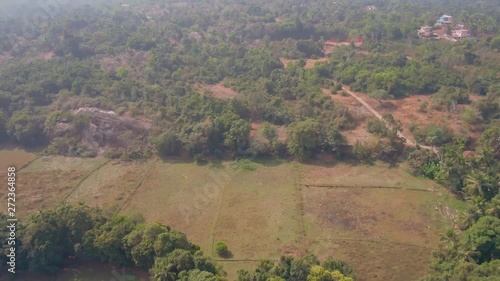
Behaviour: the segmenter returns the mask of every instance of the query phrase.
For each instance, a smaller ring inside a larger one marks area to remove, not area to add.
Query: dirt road
[[[350,90],[348,86],[343,85],[343,90],[354,98],[364,106],[375,116],[382,121],[384,121],[382,115],[378,112],[358,95]],[[412,146],[414,146],[418,145],[422,148],[429,150],[431,150],[437,154],[439,150],[438,148],[429,146],[422,145],[417,143],[403,135],[401,131],[398,131],[397,133],[399,137],[405,139],[406,143]],[[386,125],[388,125],[387,122]]]

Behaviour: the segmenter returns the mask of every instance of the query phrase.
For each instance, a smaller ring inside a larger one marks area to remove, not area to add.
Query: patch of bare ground
[[[363,38],[348,38],[344,41],[338,41],[334,38],[325,41],[323,48],[325,56],[317,59],[306,59],[306,65],[303,67],[306,69],[310,69],[314,67],[318,62],[329,62],[329,56],[336,47],[341,46],[349,46],[353,41],[356,47],[361,47],[364,43]],[[291,61],[292,62],[297,61],[297,59],[291,59],[280,57],[279,59],[283,64],[286,69]]]
[[[316,253],[321,258],[325,258],[335,253],[335,257],[346,260],[355,270],[359,280],[415,280],[424,275],[428,268],[433,247],[436,247],[439,240],[439,234],[443,229],[443,219],[433,219],[440,214],[435,210],[431,216],[432,209],[429,204],[435,205],[437,201],[435,193],[415,191],[386,189],[320,188],[303,188],[305,220],[308,232],[306,240],[310,241],[310,250]]]
[[[460,114],[467,105],[458,105],[456,110],[454,112],[438,109],[432,107],[432,100],[430,95],[412,95],[404,98],[391,100],[382,101],[382,104],[376,100],[369,97],[366,93],[354,92],[360,97],[382,115],[386,113],[392,114],[395,118],[403,123],[403,129],[402,134],[414,141],[414,139],[407,126],[412,123],[419,125],[434,124],[444,125],[455,132],[462,132],[466,124],[461,119]],[[420,105],[426,102],[428,105],[424,111],[419,110]],[[471,136],[475,139],[479,136],[477,132],[472,132]],[[471,95],[471,100],[475,100],[478,98]]]
[[[140,51],[130,50],[127,52],[121,53],[117,55],[109,56],[102,57],[99,62],[104,70],[112,73],[116,72],[118,68],[126,68],[129,72],[128,76],[133,79],[145,79],[144,69],[146,66],[147,59],[150,53],[149,51]]]
[[[230,99],[235,98],[238,94],[237,92],[223,85],[223,82],[212,85],[208,85],[204,84],[200,85],[196,85],[195,88],[200,94],[205,95],[210,95],[216,98],[221,99]]]
[[[323,88],[322,90],[324,94],[329,95],[333,101],[337,104],[341,104],[349,108],[351,114],[355,120],[357,125],[356,128],[349,130],[345,130],[341,132],[346,138],[348,144],[352,145],[359,141],[367,141],[375,138],[372,134],[367,131],[366,124],[367,119],[372,117],[371,113],[355,99],[349,95],[343,95],[339,93],[335,94],[331,94],[330,89]]]
[[[316,63],[327,62],[329,61],[329,58],[325,57],[317,59],[307,59],[306,61],[306,65],[303,67],[306,69],[310,69],[314,67],[315,67]]]
[[[37,58],[45,60],[49,60],[54,57],[54,52],[41,52],[37,54],[35,58]]]

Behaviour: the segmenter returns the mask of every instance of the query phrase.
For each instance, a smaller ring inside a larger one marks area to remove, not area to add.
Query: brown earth
[[[121,53],[116,56],[105,56],[98,60],[104,70],[108,72],[115,73],[118,68],[123,68],[127,69],[129,73],[128,76],[133,79],[145,79],[145,74],[144,70],[146,67],[147,59],[151,53],[148,50],[147,52],[141,51],[130,50],[127,52]]]
[[[230,99],[235,98],[238,94],[238,93],[230,88],[224,86],[222,82],[214,85],[209,85],[203,84],[199,85],[195,85],[195,90],[197,90],[200,94],[205,95],[211,95],[216,98],[223,99]]]
[[[138,118],[134,118],[126,116],[121,116],[112,111],[107,111],[92,107],[83,107],[73,111],[76,114],[80,114],[91,119],[89,123],[79,134],[81,144],[98,155],[102,155],[107,149],[111,149],[133,150],[141,148],[146,148],[148,145],[147,138],[152,125],[151,121],[144,117]],[[72,125],[61,119],[49,133],[51,139],[65,135],[72,129]]]
[[[430,95],[420,95],[422,94],[413,95],[400,99],[382,101],[382,104],[376,100],[370,97],[365,93],[355,92],[355,93],[378,112],[382,115],[386,113],[392,114],[395,118],[403,123],[403,135],[414,141],[414,139],[408,128],[409,124],[414,123],[418,125],[437,124],[445,126],[457,133],[462,132],[466,125],[461,119],[460,114],[467,105],[457,105],[457,109],[456,112],[452,112],[435,108],[432,107],[432,100]],[[425,112],[419,112],[419,106],[426,101],[428,105]],[[470,134],[473,139],[477,139],[479,136],[479,132],[471,132]],[[471,96],[472,101],[477,100],[478,96]]]
[[[353,40],[356,47],[361,47],[364,43],[363,38],[348,38],[344,41],[339,42],[334,38],[325,41],[323,48],[325,56],[317,59],[306,59],[306,65],[303,67],[306,69],[310,69],[314,67],[317,62],[329,62],[329,56],[336,47],[341,46],[346,46],[350,45]],[[290,62],[297,61],[296,59],[289,59],[282,57],[279,58],[283,64],[286,69]]]

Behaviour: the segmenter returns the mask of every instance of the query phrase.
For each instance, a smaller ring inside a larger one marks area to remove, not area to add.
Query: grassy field
[[[242,163],[227,162],[202,166],[191,163],[154,160],[126,163],[101,159],[81,159],[57,157],[39,157],[19,173],[19,213],[26,214],[40,208],[52,207],[65,200],[74,203],[82,201],[92,205],[115,208],[117,212],[127,213],[141,212],[148,221],[159,221],[183,232],[210,256],[221,260],[230,281],[236,278],[238,268],[250,269],[262,258],[277,259],[284,254],[301,255],[311,251],[323,259],[330,256],[347,260],[357,272],[359,280],[416,280],[426,272],[433,248],[437,245],[439,235],[451,222],[461,204],[440,186],[431,181],[410,176],[400,168],[391,168],[383,165],[365,166],[338,164],[332,166],[283,162]],[[218,258],[213,249],[214,243],[220,240],[228,244],[231,255],[225,259]]]

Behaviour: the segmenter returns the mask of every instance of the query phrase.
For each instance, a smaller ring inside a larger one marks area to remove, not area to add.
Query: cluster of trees
[[[500,157],[499,153],[500,127],[496,124],[492,124],[481,136],[476,153],[464,153],[466,148],[465,141],[456,140],[442,147],[439,157],[432,152],[425,150],[416,150],[408,154],[408,163],[412,172],[417,175],[425,176],[435,180],[444,185],[467,201],[465,211],[460,214],[457,223],[460,230],[452,229],[442,234],[441,244],[438,250],[434,251],[431,267],[431,274],[424,280],[482,280],[490,280],[500,274],[498,267],[500,255],[499,247],[500,243]]]
[[[152,280],[204,280],[209,281],[224,280],[225,273],[221,266],[205,256],[198,246],[189,242],[184,234],[159,223],[146,223],[140,214],[130,216],[114,215],[103,210],[82,205],[74,206],[62,205],[52,210],[44,210],[32,215],[17,226],[19,235],[16,240],[16,272],[32,272],[42,274],[53,274],[61,271],[70,258],[120,266],[131,266],[150,272]],[[304,280],[351,281],[355,279],[354,271],[343,261],[329,258],[320,263],[314,255],[308,255],[302,258],[282,257],[277,264],[270,260],[263,260],[255,271],[240,270],[238,280]],[[216,243],[216,251],[222,256],[228,253],[227,245],[220,241]],[[2,255],[0,269],[5,270],[8,260],[7,255]],[[3,242],[2,251],[7,252],[11,246]],[[7,232],[1,232],[0,238],[7,242]],[[0,213],[0,218],[6,221],[7,217]]]
[[[272,280],[279,281],[297,281],[301,280],[314,281],[353,281],[356,277],[354,272],[348,264],[340,260],[329,258],[325,260],[321,263],[315,255],[310,254],[300,258],[284,256],[276,263],[270,260],[262,260],[254,271],[242,270],[238,271],[238,281]]]
[[[198,246],[189,242],[184,234],[159,223],[146,223],[140,215],[130,217],[119,215],[111,215],[104,211],[83,206],[74,206],[64,205],[52,210],[45,210],[33,215],[18,225],[19,233],[16,242],[16,270],[22,272],[55,273],[60,271],[70,257],[120,266],[133,266],[150,272],[154,280],[220,280],[224,274],[221,267],[204,255]],[[8,260],[6,256],[2,254],[0,267],[4,271]],[[6,251],[10,246],[4,243],[1,250]],[[6,241],[6,232],[2,232],[2,240]],[[6,222],[6,215],[0,214],[1,218]]]

